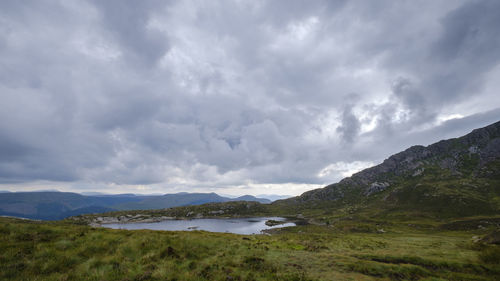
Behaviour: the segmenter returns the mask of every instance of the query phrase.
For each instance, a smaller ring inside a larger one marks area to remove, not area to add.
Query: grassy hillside
[[[37,222],[0,218],[0,280],[7,280],[498,280],[500,276],[500,246],[481,242],[481,238],[489,235],[496,226],[486,224],[483,228],[477,228],[477,222],[456,222],[449,225],[429,225],[421,224],[417,227],[400,224],[372,225],[379,230],[372,232],[358,228],[364,223],[357,221],[343,221],[334,226],[307,225],[282,230],[270,236],[264,235],[247,236],[196,231],[192,232],[134,231],[93,228],[64,221],[56,222]]]

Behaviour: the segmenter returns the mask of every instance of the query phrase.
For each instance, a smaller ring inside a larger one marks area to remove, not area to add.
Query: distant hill
[[[245,195],[240,197],[230,199],[229,201],[252,201],[261,203],[266,204],[271,203],[271,200],[270,200],[266,198],[262,198],[249,195]]]
[[[139,196],[132,194],[124,194],[110,195],[106,194],[87,196],[75,193],[63,192],[46,191],[42,192],[16,192],[0,193],[0,215],[12,216],[35,219],[50,220],[56,220],[76,215],[94,213],[99,213],[118,210],[147,209],[159,209],[180,206],[195,205],[213,202],[244,201],[256,201],[262,203],[271,203],[266,199],[256,198],[252,196],[244,196],[233,199],[220,196],[214,193],[186,193],[145,196]]]
[[[295,196],[289,195],[285,195],[267,194],[260,194],[256,196],[260,198],[270,199],[268,200],[273,201],[294,197]]]
[[[115,210],[111,206],[122,203],[140,200],[140,198],[115,196],[110,197],[92,196],[84,196],[76,193],[62,192],[22,192],[0,193],[0,215],[7,215],[27,218],[49,220],[55,220],[64,218],[75,214],[92,213]]]
[[[288,199],[275,201],[272,206],[295,210],[314,210],[318,213],[328,214],[332,212],[378,214],[382,216],[406,216],[419,215],[437,217],[451,217],[500,214],[500,121],[489,126],[475,130],[463,137],[441,141],[428,146],[413,146],[404,151],[391,156],[380,164],[357,173],[334,184],[306,192],[299,196]]]
[[[184,193],[170,194],[166,194],[162,196],[157,196],[145,197],[143,201],[135,202],[125,203],[114,206],[117,210],[143,210],[158,209],[191,205],[198,205],[208,203],[213,203],[235,201],[253,201],[261,203],[270,203],[271,201],[267,199],[257,198],[253,196],[247,195],[236,198],[229,198],[220,196],[215,193]]]

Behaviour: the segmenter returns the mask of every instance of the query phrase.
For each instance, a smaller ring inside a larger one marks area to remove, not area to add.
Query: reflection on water
[[[269,226],[264,223],[268,220],[285,221],[285,219],[280,217],[259,217],[255,218],[220,219],[203,219],[181,220],[167,220],[159,222],[149,223],[135,223],[113,224],[103,224],[104,227],[116,229],[126,229],[130,230],[143,229],[158,230],[181,231],[203,230],[213,232],[226,232],[238,234],[261,234],[262,230],[281,227],[295,226],[295,223],[289,222],[273,226]]]

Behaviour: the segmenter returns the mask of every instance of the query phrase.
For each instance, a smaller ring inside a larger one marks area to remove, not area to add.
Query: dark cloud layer
[[[431,143],[440,139],[457,136],[500,119],[500,100],[497,93],[500,81],[500,3],[496,1],[379,1],[371,3],[363,1],[171,1],[1,1],[0,6],[0,182],[7,188],[16,189],[46,181],[63,189],[76,190],[102,188],[114,193],[123,190],[165,192],[210,188],[235,193],[296,193],[338,180],[350,172],[376,163],[410,145]]]

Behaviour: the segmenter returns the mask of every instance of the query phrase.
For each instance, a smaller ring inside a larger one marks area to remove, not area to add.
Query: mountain
[[[98,192],[91,191],[89,192],[82,192],[79,194],[86,196],[102,196],[109,195],[108,193]]]
[[[406,216],[417,215],[437,217],[451,217],[500,214],[500,121],[483,128],[477,129],[462,137],[441,141],[428,146],[413,146],[404,151],[391,156],[380,164],[357,173],[334,184],[306,192],[299,196],[288,199],[275,201],[273,205],[300,210],[307,209],[327,214],[333,210],[350,213],[361,213],[396,216]]]
[[[0,193],[0,215],[14,216],[34,219],[55,220],[60,219],[77,214],[104,212],[115,210],[111,206],[122,203],[141,200],[140,198],[115,196],[116,197],[92,196],[85,196],[77,193],[63,192],[44,191],[42,192],[22,192]]]
[[[138,202],[134,202],[121,204],[114,206],[119,210],[141,210],[160,209],[172,207],[191,205],[197,205],[206,203],[211,202],[225,202],[227,198],[218,195],[214,193],[184,193],[170,194],[166,194],[162,196],[157,196],[145,197],[145,199]]]
[[[160,209],[179,206],[195,205],[214,202],[243,201],[254,201],[262,203],[270,203],[268,199],[257,198],[248,195],[232,199],[220,196],[214,193],[184,193],[159,195],[141,196],[130,194],[101,194],[90,196],[75,193],[63,192],[46,191],[42,192],[20,192],[0,193],[0,215],[12,216],[35,219],[50,220],[56,220],[75,215],[106,212],[120,210],[133,210]]]
[[[271,203],[271,200],[270,200],[266,198],[258,198],[254,196],[250,195],[245,195],[229,200],[230,201],[252,201],[261,203],[266,204]]]
[[[159,209],[182,206],[193,205],[198,205],[207,203],[211,203],[235,201],[253,201],[261,203],[270,203],[270,200],[259,198],[249,195],[233,198],[223,197],[215,193],[189,193],[181,192],[183,193],[170,194],[166,194],[162,196],[154,196],[148,197],[141,201],[121,204],[113,207],[120,210],[142,210]]]
[[[273,201],[284,199],[286,199],[294,196],[290,195],[286,195],[268,194],[260,194],[256,196],[260,198],[270,199],[268,200]]]

